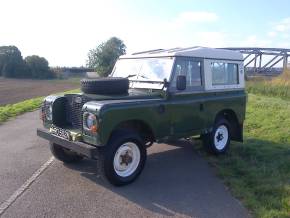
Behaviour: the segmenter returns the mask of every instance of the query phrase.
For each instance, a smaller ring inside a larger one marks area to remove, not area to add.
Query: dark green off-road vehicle
[[[243,123],[245,118],[246,98],[244,87],[244,71],[242,54],[234,51],[197,47],[190,48],[148,51],[120,57],[109,78],[85,79],[81,81],[82,93],[46,97],[42,106],[41,113],[44,129],[38,129],[38,135],[50,141],[50,148],[55,157],[64,162],[72,162],[81,160],[85,157],[97,160],[98,173],[115,185],[122,185],[127,184],[135,180],[141,172],[146,162],[146,148],[155,143],[166,142],[167,140],[200,136],[206,148],[214,154],[220,154],[226,152],[229,147],[230,140],[243,141]]]

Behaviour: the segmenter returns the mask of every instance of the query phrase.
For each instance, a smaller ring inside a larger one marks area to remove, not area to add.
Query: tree
[[[122,40],[116,37],[112,37],[107,41],[102,43],[94,49],[90,50],[88,54],[87,67],[95,69],[97,73],[101,76],[108,76],[111,72],[118,57],[126,53],[126,47]]]
[[[22,57],[20,50],[15,46],[1,46],[0,49],[0,71],[2,76],[9,77],[19,77],[23,78],[24,77],[28,77],[28,72]]]
[[[48,61],[45,58],[37,56],[38,55],[31,55],[33,56],[28,56],[25,58],[25,62],[27,66],[30,73],[30,77],[38,79],[46,79],[53,78],[54,76],[53,72],[50,70]]]
[[[16,78],[35,78],[39,79],[52,78],[54,77],[54,73],[49,69],[48,61],[44,58],[35,55],[26,57],[24,61],[20,51],[16,46],[0,46],[0,76]]]

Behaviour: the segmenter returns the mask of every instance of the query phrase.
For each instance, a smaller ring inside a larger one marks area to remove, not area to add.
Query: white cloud
[[[212,22],[214,22],[218,20],[218,16],[215,13],[203,11],[187,11],[189,12],[184,12],[179,15],[176,19],[175,22],[182,23],[188,22],[195,23]]]
[[[276,31],[283,32],[287,29],[285,25],[281,24],[278,24],[275,28]]]
[[[22,52],[23,56],[35,54],[45,57],[49,62],[53,66],[59,65],[74,66],[84,65],[88,51],[99,43],[115,34],[115,30],[120,33],[123,19],[116,19],[116,17],[122,17],[120,12],[116,9],[111,1],[99,1],[87,0],[85,4],[79,1],[59,1],[55,0],[47,1],[30,0],[24,1],[11,0],[0,3],[0,7],[2,11],[0,14],[0,45],[16,45]],[[10,14],[13,10],[13,15]]]
[[[266,34],[270,37],[274,37],[278,34],[274,31],[271,31]]]
[[[284,39],[289,39],[286,41],[289,41],[290,35],[290,33],[284,33],[286,34],[282,34],[281,37]]]
[[[281,48],[290,48],[290,43],[287,41],[282,42],[284,41],[280,42],[279,41],[276,45],[276,47]]]
[[[112,0],[101,1],[87,0],[85,4],[83,2],[74,0],[52,0],[48,1],[30,0],[23,1],[19,0],[10,0],[0,2],[0,7],[2,11],[0,14],[0,45],[14,44],[19,47],[24,56],[35,54],[46,57],[52,66],[59,65],[75,66],[84,65],[87,56],[87,52],[103,41],[112,36],[120,37],[125,43],[128,49],[128,53],[144,50],[160,48],[187,47],[195,45],[213,47],[242,46],[254,46],[269,47],[275,45],[276,37],[282,37],[281,32],[277,31],[277,26],[281,25],[278,30],[287,29],[290,23],[290,18],[286,18],[274,24],[273,27],[264,37],[255,35],[249,36],[244,36],[245,40],[241,42],[237,42],[238,37],[224,26],[222,31],[218,29],[218,22],[220,18],[216,13],[205,11],[186,11],[167,18],[162,16],[153,17],[149,15],[137,15],[123,8],[123,3]],[[283,33],[285,38],[280,45],[285,41],[289,33],[285,30]],[[17,16],[11,16],[12,11]]]
[[[202,31],[204,32],[197,32],[196,35],[192,35],[192,39],[193,39],[198,43],[197,45],[208,47],[223,47],[227,46],[226,43],[226,34],[222,32],[206,31]]]
[[[279,32],[284,32],[290,30],[290,17],[286,17],[288,18],[285,18],[279,22],[275,24],[277,25],[275,26],[274,29]]]
[[[179,14],[175,17],[172,17],[170,21],[157,19],[153,21],[145,21],[141,23],[138,20],[134,27],[134,31],[124,31],[124,40],[128,46],[128,52],[147,50],[159,48],[186,47],[195,46],[220,47],[225,46],[225,35],[223,32],[211,31],[206,31],[208,23],[218,21],[218,17],[216,14],[208,12],[196,12],[193,11],[189,12],[184,12]],[[133,23],[137,21],[135,21],[129,21]],[[125,26],[129,26],[128,22]]]
[[[51,66],[75,66],[84,65],[86,60],[88,51],[98,45],[98,44],[112,36],[120,37],[126,44],[129,52],[134,52],[140,50],[175,47],[180,46],[192,46],[197,45],[218,47],[224,45],[224,40],[223,33],[205,31],[208,29],[206,25],[216,22],[219,18],[215,13],[203,11],[187,11],[168,18],[160,16],[154,17],[147,15],[137,15],[127,10],[120,1],[110,0],[102,1],[88,0],[84,3],[78,0],[52,0],[48,1],[30,0],[23,1],[19,0],[0,1],[1,14],[0,12],[0,45],[15,45],[22,51],[22,55],[25,56],[36,54],[47,58]],[[202,23],[203,30],[199,27]]]
[[[285,48],[289,48],[290,46],[289,40],[290,38],[290,17],[288,17],[276,22],[272,22],[269,31],[264,36],[262,32],[258,35],[251,35],[247,37],[246,38],[246,39],[240,42],[240,46],[261,47],[272,47]]]
[[[240,46],[251,47],[271,47],[272,43],[273,42],[269,39],[261,38],[259,38],[255,35],[251,35],[247,37],[246,38],[245,40],[240,42]]]

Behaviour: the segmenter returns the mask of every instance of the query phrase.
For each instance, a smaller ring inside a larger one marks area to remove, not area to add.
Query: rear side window
[[[213,62],[211,63],[212,81],[212,85],[232,85],[239,84],[238,64],[232,63],[217,62]]]
[[[172,86],[176,88],[176,84],[177,76],[181,75],[185,75],[187,83],[186,90],[195,89],[193,88],[202,86],[201,73],[201,62],[188,59],[186,59],[180,58],[176,60],[175,65],[174,77],[172,82]]]

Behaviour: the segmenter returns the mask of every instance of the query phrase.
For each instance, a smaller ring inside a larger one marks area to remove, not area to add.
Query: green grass
[[[23,101],[18,103],[5,105],[4,106],[0,106],[0,124],[4,123],[6,121],[11,118],[15,117],[22,114],[26,112],[33,111],[39,108],[44,97],[38,97],[36,98],[35,98]],[[65,92],[63,93],[70,93],[79,92],[78,88],[77,90],[73,90]]]
[[[247,88],[248,92],[255,94],[268,96],[273,97],[279,97],[283,99],[290,100],[290,85],[286,83],[286,84],[281,83],[277,82],[269,81],[248,81],[247,84]]]
[[[233,195],[240,199],[243,203],[252,213],[256,217],[269,218],[278,217],[276,218],[290,217],[290,101],[284,100],[277,98],[261,96],[249,94],[249,99],[247,107],[247,115],[245,125],[245,139],[244,143],[232,143],[229,153],[223,156],[211,156],[205,154],[210,163],[216,167],[218,175],[223,178],[227,186],[229,186]]]
[[[0,124],[6,121],[11,118],[24,113],[27,112],[35,110],[40,107],[40,105],[43,99],[43,97],[40,97],[32,99],[23,101],[18,103],[6,105],[4,106],[0,106]]]
[[[273,97],[279,97],[283,99],[290,100],[290,70],[286,69],[280,76],[269,79],[269,78],[260,77],[247,82],[247,88],[248,92],[255,94],[263,95]]]

